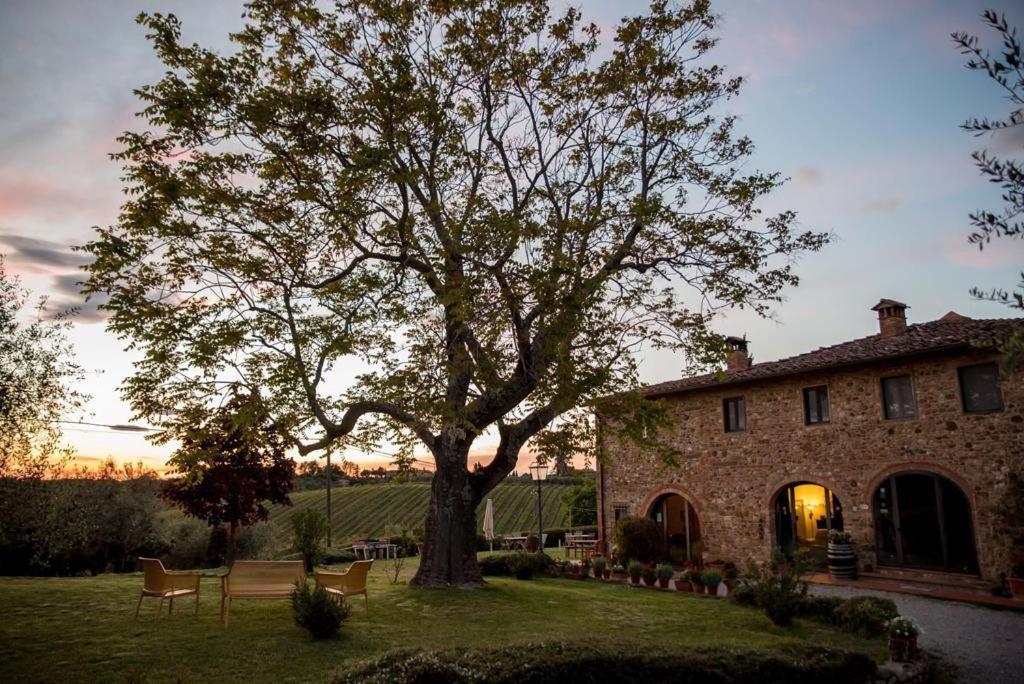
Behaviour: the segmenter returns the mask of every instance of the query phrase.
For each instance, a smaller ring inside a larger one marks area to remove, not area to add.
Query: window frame
[[[722,398],[723,424],[724,433],[729,434],[742,433],[747,431],[747,420],[745,396],[743,395],[734,396]],[[738,401],[738,406],[742,409],[737,411],[737,422],[738,426],[730,430],[729,414],[729,408],[730,404]]]
[[[905,373],[894,373],[881,376],[879,380],[879,386],[882,410],[882,416],[884,421],[901,421],[916,420],[920,418],[920,408],[916,394],[916,384],[913,373],[907,372]],[[899,379],[904,378],[909,379],[911,397],[913,404],[914,415],[910,416],[890,416],[888,413],[888,404],[886,396],[886,381]]]
[[[997,363],[992,361],[962,365],[957,367],[957,384],[960,397],[960,405],[962,413],[967,414],[982,414],[997,413],[1005,411],[1005,401],[1001,389],[999,379],[999,367]],[[967,405],[967,393],[965,392],[964,371],[974,368],[985,367],[987,366],[995,369],[995,390],[998,400],[998,407],[981,409],[969,409]]]
[[[831,424],[832,411],[831,408],[831,393],[827,383],[803,387],[801,391],[801,399],[804,427],[813,427]],[[820,400],[817,407],[819,416],[817,421],[810,421],[810,413],[809,392],[814,391],[819,391],[817,396],[821,397],[820,390],[824,390],[825,404],[827,408],[828,419],[821,419],[822,412]]]

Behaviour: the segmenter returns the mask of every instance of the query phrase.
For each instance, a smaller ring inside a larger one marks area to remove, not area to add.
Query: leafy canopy
[[[755,203],[782,182],[778,174],[746,170],[753,143],[734,132],[735,119],[720,112],[742,83],[705,59],[715,42],[716,19],[705,0],[683,5],[656,0],[645,15],[627,17],[607,36],[572,8],[556,15],[546,0],[340,0],[331,9],[310,0],[254,0],[229,55],[182,42],[178,18],[157,14],[138,17],[167,71],[159,82],[139,88],[147,130],[123,134],[126,200],[119,221],[92,241],[91,290],[110,292],[111,327],[144,353],[125,390],[135,409],[177,436],[186,416],[238,385],[262,404],[302,453],[389,440],[409,449],[417,440],[432,451],[440,469],[465,468],[465,454],[476,436],[497,428],[501,442],[494,462],[470,477],[476,489],[486,491],[513,469],[521,446],[547,428],[574,444],[586,425],[574,408],[636,386],[636,355],[643,345],[673,349],[697,366],[719,362],[723,344],[707,327],[713,313],[725,307],[749,307],[764,314],[786,286],[797,284],[791,260],[824,244],[825,235],[794,230],[793,212],[761,217]],[[339,387],[339,369],[361,370],[354,384]]]

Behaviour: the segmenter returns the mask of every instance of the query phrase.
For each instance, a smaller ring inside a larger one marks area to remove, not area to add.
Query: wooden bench
[[[288,598],[296,587],[296,583],[306,579],[304,562],[300,560],[294,561],[235,561],[229,569],[228,573],[222,576],[222,590],[221,619],[225,626],[229,624],[231,600],[237,598],[260,598],[265,599]]]

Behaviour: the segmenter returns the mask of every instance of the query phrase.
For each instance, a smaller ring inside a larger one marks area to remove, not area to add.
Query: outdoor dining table
[[[527,536],[504,536],[502,539],[503,548],[510,550],[517,548],[521,548],[525,549],[527,538]]]
[[[397,556],[397,545],[384,541],[367,541],[361,543],[353,544],[353,551],[357,559],[368,560],[372,558],[382,558],[381,553],[385,559],[392,558]]]

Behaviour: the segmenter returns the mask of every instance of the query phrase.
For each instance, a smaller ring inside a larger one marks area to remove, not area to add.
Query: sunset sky
[[[721,41],[711,58],[748,79],[744,92],[729,108],[740,116],[740,129],[757,143],[756,167],[781,171],[792,180],[763,206],[766,211],[796,209],[804,227],[834,232],[834,244],[797,264],[803,281],[776,310],[775,320],[761,320],[741,311],[719,321],[719,331],[748,336],[756,363],[873,333],[876,323],[869,307],[884,296],[907,302],[911,322],[932,320],[952,309],[971,317],[1006,317],[1014,313],[1000,306],[970,299],[970,286],[1013,286],[1024,264],[1024,241],[1008,241],[981,253],[966,242],[970,210],[999,207],[998,191],[982,181],[969,154],[984,145],[1003,154],[1024,149],[1024,140],[974,138],[957,127],[972,116],[1006,117],[1009,107],[996,86],[979,73],[968,72],[948,35],[957,29],[977,33],[994,48],[993,34],[982,32],[979,14],[985,7],[1007,12],[1010,22],[1024,29],[1024,13],[1016,2],[932,2],[924,0],[730,0],[715,4],[722,16]],[[228,50],[227,34],[241,27],[241,3],[228,0],[0,0],[0,253],[6,254],[8,271],[18,274],[36,294],[48,295],[54,310],[82,302],[76,287],[83,258],[69,249],[91,238],[91,226],[113,224],[121,198],[118,166],[106,156],[117,148],[115,135],[138,125],[132,88],[158,80],[163,71],[133,19],[141,10],[176,13],[183,20],[185,39]],[[89,420],[101,423],[135,422],[117,391],[134,358],[104,326],[102,313],[89,303],[81,308],[72,335],[81,364],[88,370]],[[149,445],[140,434],[74,427],[65,434],[81,457],[162,462],[170,450]],[[583,0],[573,3],[604,29],[605,37],[632,1]],[[642,380],[659,381],[680,376],[682,360],[650,351],[642,361]],[[352,454],[353,460],[380,462],[380,456]]]

